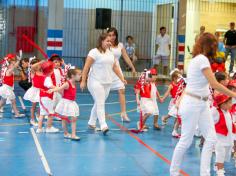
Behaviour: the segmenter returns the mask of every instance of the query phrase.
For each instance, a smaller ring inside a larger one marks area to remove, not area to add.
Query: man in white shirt
[[[153,59],[153,64],[155,69],[158,70],[158,67],[161,61],[163,68],[163,74],[167,76],[169,64],[170,57],[169,59],[171,48],[171,42],[170,38],[168,34],[166,34],[166,29],[165,27],[161,27],[160,30],[160,34],[157,36],[156,41],[157,51],[156,55]]]

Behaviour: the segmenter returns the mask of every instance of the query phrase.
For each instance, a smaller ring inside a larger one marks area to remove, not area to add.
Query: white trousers
[[[88,89],[92,96],[94,101],[94,104],[92,110],[91,109],[90,119],[88,123],[90,125],[96,125],[97,118],[99,121],[101,130],[108,126],[107,125],[105,117],[105,102],[109,94],[110,90],[110,84],[102,84],[98,81],[96,79],[90,78],[88,80]]]
[[[210,171],[211,159],[214,146],[216,142],[216,134],[212,115],[211,114],[209,103],[189,96],[185,94],[180,104],[179,111],[180,116],[181,114],[182,120],[182,124],[181,137],[176,147],[175,148],[174,153],[172,159],[170,170],[170,176],[179,176],[180,174],[179,172],[181,164],[182,164],[185,152],[189,148],[192,143],[196,127],[198,126],[205,140],[201,155],[200,176],[210,176]]]

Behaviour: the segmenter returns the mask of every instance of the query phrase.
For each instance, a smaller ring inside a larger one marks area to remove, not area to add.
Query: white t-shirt
[[[112,76],[114,72],[113,70],[113,66],[115,62],[115,59],[113,53],[109,50],[107,49],[105,53],[101,53],[97,48],[91,49],[88,55],[90,57],[94,60],[94,62],[91,67],[89,74],[89,77],[91,77],[97,80],[103,84],[111,84],[113,80],[113,76]]]
[[[120,58],[122,54],[122,50],[124,47],[122,43],[119,43],[118,46],[117,46],[113,48],[111,48],[111,50],[114,55],[115,59],[119,61]]]
[[[186,82],[187,82],[186,91],[187,92],[200,96],[204,96],[205,97],[210,95],[209,83],[205,76],[203,75],[202,70],[206,68],[211,68],[210,65],[210,63],[207,57],[201,54],[192,59],[189,65],[187,73],[187,77]]]
[[[48,88],[52,88],[54,86],[51,78],[50,77],[46,77],[45,81],[44,82],[44,86]]]
[[[170,55],[170,51],[169,46],[171,43],[171,41],[169,35],[165,34],[162,38],[161,34],[159,34],[156,39],[156,45],[158,45],[159,46],[157,52],[158,53],[155,55],[168,56]]]
[[[229,111],[226,111],[222,110],[223,113],[225,117],[226,124],[228,131],[228,135],[226,136],[222,135],[217,133],[217,143],[223,146],[233,146],[234,137],[232,131],[232,119]],[[218,110],[215,108],[211,108],[212,114],[214,121],[215,124],[218,123],[219,119],[219,115],[220,117]]]

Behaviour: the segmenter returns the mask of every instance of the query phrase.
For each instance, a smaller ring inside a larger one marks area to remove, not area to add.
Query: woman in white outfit
[[[227,95],[231,97],[236,97],[236,94],[217,82],[211,69],[209,60],[210,60],[216,55],[217,47],[217,41],[213,34],[208,33],[204,33],[197,41],[194,47],[193,52],[193,58],[190,63],[188,68],[187,77],[187,85],[185,90],[177,104],[178,109],[180,114],[182,118],[182,127],[181,136],[179,141],[174,151],[171,164],[170,171],[170,176],[180,176],[179,170],[183,160],[184,155],[186,151],[190,146],[192,142],[196,127],[198,125],[202,135],[206,140],[203,147],[201,155],[200,176],[210,176],[210,169],[213,147],[216,142],[216,134],[212,115],[210,110],[210,106],[208,100],[210,92],[209,85],[214,89]]]
[[[113,52],[114,56],[117,61],[118,66],[121,72],[122,72],[120,66],[119,61],[122,55],[125,61],[131,69],[134,74],[136,72],[135,68],[126,52],[126,50],[123,45],[123,44],[118,42],[118,32],[116,28],[112,27],[113,28],[109,28],[107,32],[111,38],[111,51]],[[111,90],[118,90],[120,103],[121,109],[121,120],[124,122],[130,122],[130,120],[127,115],[126,112],[126,108],[125,91],[125,87],[124,85],[117,76],[118,75],[113,74],[113,80],[111,88]]]
[[[94,105],[91,111],[90,119],[88,123],[89,128],[96,129],[96,123],[97,119],[99,120],[101,131],[102,129],[104,136],[109,130],[105,118],[105,102],[107,97],[108,97],[111,86],[113,79],[113,73],[115,73],[122,83],[127,84],[117,64],[113,54],[109,49],[110,45],[110,37],[106,32],[105,34],[101,34],[98,40],[97,47],[91,50],[90,51],[87,57],[84,68],[83,68],[81,85],[80,86],[82,90],[86,87],[87,75],[88,77],[88,81],[87,83],[88,89],[92,96],[94,100]]]

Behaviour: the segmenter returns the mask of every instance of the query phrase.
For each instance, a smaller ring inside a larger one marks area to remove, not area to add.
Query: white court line
[[[0,134],[9,134],[9,132],[0,132]]]
[[[41,160],[43,164],[44,168],[46,172],[49,176],[52,176],[52,174],[49,166],[43,151],[37,137],[35,132],[33,128],[30,129],[32,135],[37,149]]]
[[[121,102],[109,102],[104,104],[106,104],[107,105],[118,104]],[[90,103],[92,104],[77,104],[80,106],[92,106],[95,104]],[[133,103],[137,101],[135,100],[129,100],[131,101],[126,101],[126,103]],[[25,106],[25,107],[29,108],[33,106]],[[18,105],[17,107],[19,107]]]
[[[87,129],[85,130],[78,130],[75,132],[80,133],[84,133],[89,131],[91,129]],[[27,134],[30,132],[26,131],[23,131],[19,132],[16,133],[20,134]],[[117,129],[113,128],[115,129],[108,129],[111,131],[122,131],[122,130],[118,128]],[[0,132],[0,134],[9,134],[9,132]],[[136,128],[130,128],[127,130],[133,130]],[[63,133],[65,131],[59,131],[59,133]],[[102,131],[100,130],[93,130],[96,131]]]
[[[18,96],[21,106],[23,110],[26,110],[26,108],[23,101],[21,96]]]
[[[23,132],[17,132],[20,134],[28,134],[30,132],[25,131]]]

